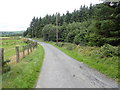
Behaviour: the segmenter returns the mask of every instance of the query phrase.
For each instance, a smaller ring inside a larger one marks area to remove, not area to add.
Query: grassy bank
[[[99,53],[96,53],[101,51],[99,49],[101,48],[96,47],[94,47],[80,46],[81,47],[77,46],[79,47],[72,45],[71,46],[69,45],[70,46],[65,45],[65,46],[63,45],[62,47],[56,46],[53,42],[52,45],[56,47],[71,57],[77,60],[86,64],[90,67],[95,69],[109,77],[117,81],[119,81],[120,76],[118,74],[118,70],[120,70],[120,68],[118,68],[119,59],[120,58],[116,56],[108,57],[104,57],[100,55],[96,55]],[[74,47],[72,50],[71,47]]]
[[[44,50],[42,46],[38,46],[35,51],[34,51],[29,55],[27,56],[23,59],[22,60],[20,63],[16,64],[12,65],[14,64],[9,65],[11,66],[11,71],[7,72],[8,73],[3,74],[3,78],[2,87],[5,88],[33,88],[35,86],[36,82],[37,79],[40,71],[40,69],[42,65],[44,54]]]
[[[86,64],[90,67],[95,69],[109,77],[115,80],[120,82],[119,77],[120,79],[120,75],[118,75],[118,71],[120,70],[120,67],[118,67],[119,60],[120,58],[112,53],[110,52],[113,50],[113,52],[119,51],[117,49],[117,47],[109,47],[109,45],[107,46],[102,47],[98,47],[82,46],[69,43],[58,43],[58,45],[55,44],[55,42],[46,42],[49,43],[56,47],[71,57],[77,60]],[[43,40],[40,39],[36,39],[41,41]],[[111,48],[112,50],[110,50]]]

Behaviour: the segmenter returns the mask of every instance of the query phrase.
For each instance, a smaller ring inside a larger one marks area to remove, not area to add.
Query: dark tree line
[[[31,22],[30,25],[24,33],[23,36],[34,38],[34,37],[38,38],[42,38],[46,41],[56,41],[56,28],[59,28],[58,29],[59,41],[65,42],[69,42],[71,43],[87,45],[96,46],[101,46],[107,43],[113,45],[120,45],[120,7],[120,3],[113,3],[112,5],[109,2],[100,4],[92,5],[91,3],[89,7],[83,6],[81,6],[79,10],[74,10],[71,14],[68,10],[66,13],[67,14],[60,15],[60,13],[58,13],[58,26],[56,27],[56,16],[55,14],[51,15],[46,15],[46,16],[42,18],[34,17]]]

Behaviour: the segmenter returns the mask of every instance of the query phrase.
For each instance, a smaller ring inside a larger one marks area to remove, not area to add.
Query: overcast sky
[[[67,10],[71,12],[75,9],[79,9],[81,5],[82,5],[86,4],[85,5],[89,6],[90,3],[94,4],[99,3],[100,3],[100,0],[0,0],[0,31],[17,31],[26,30],[26,29],[29,25],[31,21],[34,16],[39,17],[43,17],[47,14],[51,14],[51,15],[56,13],[57,12],[62,13],[60,14],[66,13]]]

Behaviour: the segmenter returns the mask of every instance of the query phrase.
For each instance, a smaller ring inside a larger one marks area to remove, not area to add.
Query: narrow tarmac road
[[[68,56],[61,51],[56,48],[55,47],[51,45],[46,43],[36,41],[42,45],[45,51],[45,54],[42,68],[41,69],[40,75],[37,82],[36,87],[37,88],[118,88],[117,82],[114,81],[105,77],[105,75],[101,74],[97,71],[93,69],[87,68],[89,67],[81,62],[79,62]]]

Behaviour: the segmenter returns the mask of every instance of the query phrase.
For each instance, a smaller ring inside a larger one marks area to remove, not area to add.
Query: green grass
[[[3,80],[2,84],[3,88],[34,88],[37,79],[40,71],[40,67],[41,68],[44,56],[44,50],[42,46],[38,46],[35,51],[33,51],[30,55],[26,56],[23,60],[22,58],[22,61],[17,64],[12,65],[14,64],[9,65],[11,66],[11,71],[7,72],[8,73],[3,74],[2,78]]]
[[[19,46],[19,50],[22,51],[22,46],[24,46],[28,44],[24,43],[24,41],[20,39],[14,38],[10,38],[10,40],[0,40],[0,42],[2,42],[2,44],[0,46],[0,48],[4,48],[4,59],[7,60],[5,59],[10,59],[11,56],[15,55],[16,52],[15,47],[18,46]]]
[[[2,40],[2,46],[1,47],[6,49],[16,47],[14,46],[19,46],[26,45],[23,41],[19,39],[20,40]]]

